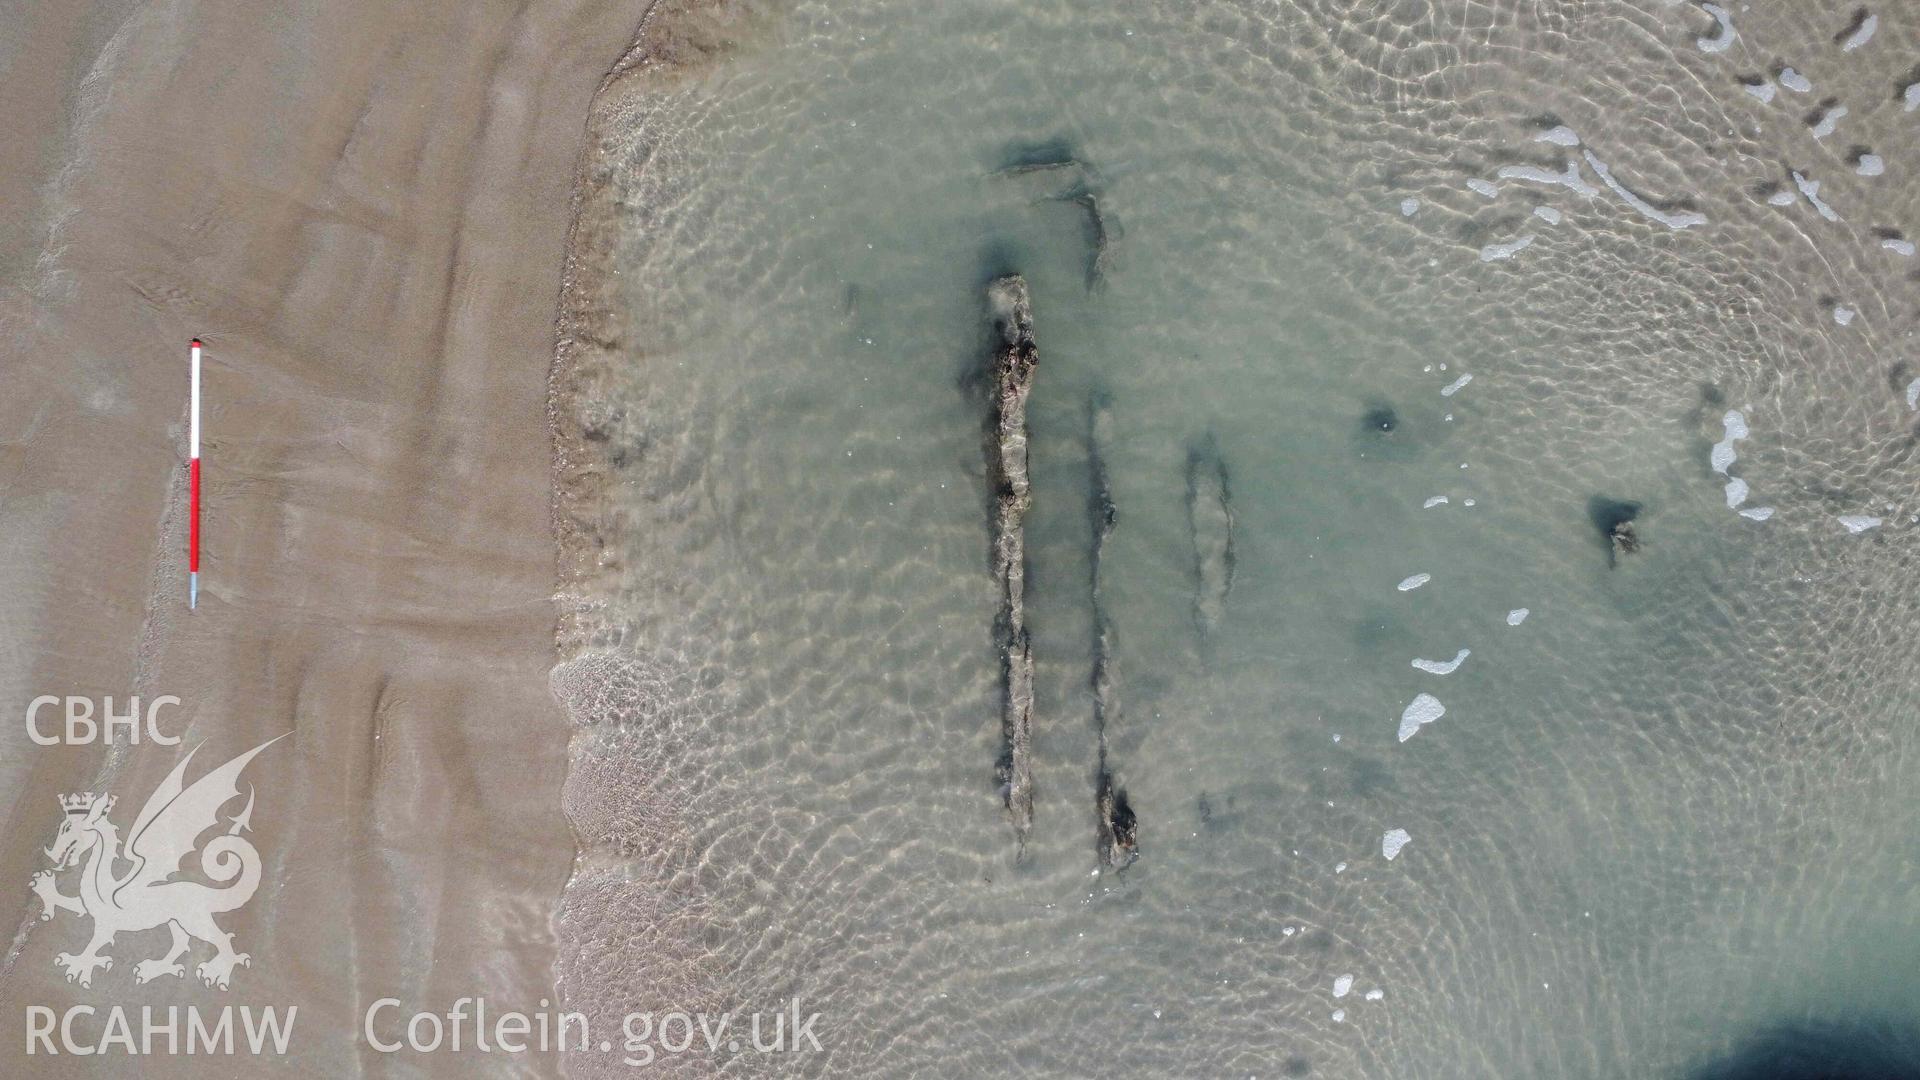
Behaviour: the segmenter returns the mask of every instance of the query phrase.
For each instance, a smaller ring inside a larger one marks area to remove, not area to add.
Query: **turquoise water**
[[[637,79],[602,96],[584,264],[606,335],[580,354],[574,412],[606,485],[578,551],[594,569],[570,584],[558,687],[580,721],[568,802],[586,848],[560,917],[563,991],[584,1009],[761,1007],[797,995],[823,1014],[824,1058],[691,1062],[689,1069],[853,1075],[1682,1076],[1785,1021],[1920,1023],[1920,814],[1915,808],[1914,415],[1904,403],[1912,267],[1876,233],[1914,211],[1912,120],[1888,92],[1913,54],[1914,31],[1889,25],[1857,53],[1826,43],[1851,14],[1735,15],[1736,43],[1706,52],[1713,20],[1697,8],[1551,5],[1337,9],[1252,3],[864,2],[769,6],[738,22],[739,47],[686,74]],[[1041,364],[1033,397],[1027,617],[1037,661],[1034,829],[1022,850],[995,792],[1000,687],[982,433],[987,279],[1013,269],[1030,281]],[[1111,400],[1113,438],[1103,450],[1119,518],[1101,568],[1119,681],[1111,760],[1140,820],[1140,860],[1116,873],[1095,857],[1087,407],[1096,392]],[[1188,455],[1210,437],[1229,475],[1234,582],[1213,632],[1200,635]],[[1639,502],[1639,551],[1613,559],[1589,511],[1595,497]],[[1710,461],[1730,409],[1749,427],[1730,468],[1766,521],[1736,514]],[[1765,104],[1739,83],[1780,55],[1819,85]],[[1851,103],[1841,134],[1818,140],[1800,114],[1829,95]],[[1010,161],[1065,152],[1085,168],[995,176]],[[1402,711],[1425,692],[1447,711],[1402,742]],[[1080,193],[1093,194],[1109,246],[1091,283],[1094,231]],[[1820,175],[1829,223],[1782,173]],[[1850,167],[1864,140],[1887,164],[1878,179]],[[1573,185],[1499,175],[1503,165],[1564,173]],[[1388,861],[1383,833],[1412,838]]]

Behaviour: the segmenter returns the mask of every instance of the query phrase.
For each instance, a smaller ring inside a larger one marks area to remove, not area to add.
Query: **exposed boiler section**
[[[1033,663],[1031,644],[1024,620],[1024,518],[1031,503],[1026,408],[1037,364],[1027,283],[1020,275],[996,278],[988,287],[988,305],[997,336],[990,361],[991,411],[987,450],[989,474],[993,489],[992,530],[992,566],[1003,593],[997,633],[1003,659],[1002,747],[997,774],[1010,818],[1022,844],[1032,823],[1031,728],[1033,693]]]
[[[1107,727],[1118,711],[1112,656],[1115,636],[1102,599],[1102,573],[1104,549],[1117,519],[1103,453],[1110,436],[1110,411],[1104,395],[1095,394],[1089,405],[1088,451],[1090,479],[1089,507],[1093,538],[1090,562],[1090,596],[1093,632],[1092,669],[1093,717],[1098,749],[1096,780],[1097,841],[1099,858],[1104,866],[1125,867],[1137,856],[1137,824],[1124,789],[1116,784],[1110,763]]]

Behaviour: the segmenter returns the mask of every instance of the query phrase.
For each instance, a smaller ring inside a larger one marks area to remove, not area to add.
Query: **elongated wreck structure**
[[[1089,404],[1088,452],[1090,479],[1089,508],[1093,539],[1090,558],[1090,598],[1093,628],[1091,689],[1093,693],[1093,719],[1097,742],[1097,763],[1095,781],[1098,854],[1102,865],[1124,869],[1137,855],[1137,823],[1124,788],[1117,784],[1110,761],[1108,727],[1117,714],[1117,694],[1113,661],[1114,631],[1102,597],[1102,572],[1104,551],[1117,519],[1103,453],[1111,427],[1109,406],[1103,395],[1096,394]]]
[[[1028,288],[1021,275],[1008,275],[995,279],[988,287],[988,306],[997,333],[989,370],[992,397],[987,450],[990,482],[993,486],[992,531],[992,568],[1003,594],[996,631],[1003,658],[1002,750],[996,773],[1009,815],[1022,844],[1032,823],[1031,732],[1034,669],[1030,638],[1024,622],[1024,517],[1031,504],[1026,408],[1037,365]]]

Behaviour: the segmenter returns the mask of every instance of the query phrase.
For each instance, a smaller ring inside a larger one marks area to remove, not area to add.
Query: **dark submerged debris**
[[[1069,203],[1080,209],[1089,251],[1084,283],[1090,292],[1102,287],[1110,264],[1111,247],[1124,233],[1103,202],[1103,186],[1098,171],[1075,155],[1072,145],[1063,138],[1011,145],[993,176],[1004,180],[1027,179],[1022,186],[1031,198]]]
[[[1234,575],[1233,515],[1227,469],[1212,433],[1190,448],[1188,460],[1188,503],[1190,527],[1195,553],[1196,590],[1194,612],[1195,623],[1203,639],[1211,635],[1224,617]]]
[[[1638,552],[1641,545],[1634,523],[1643,508],[1640,503],[1595,496],[1588,502],[1589,517],[1607,545],[1609,566],[1616,567],[1618,555]]]
[[[1109,264],[1111,244],[1121,236],[1119,224],[1103,211],[1098,195],[1090,188],[1084,184],[1056,198],[1074,204],[1083,210],[1089,253],[1084,282],[1088,291],[1095,291],[1103,285]]]
[[[1112,775],[1102,770],[1097,796],[1100,826],[1101,860],[1106,865],[1121,869],[1131,864],[1138,856],[1137,818],[1131,808],[1125,790],[1114,786]]]
[[[1038,141],[1017,141],[1010,144],[995,175],[1005,176],[1054,170],[1084,170],[1085,166],[1075,157],[1071,142],[1062,136]]]
[[[1103,551],[1117,519],[1103,453],[1110,434],[1110,414],[1105,396],[1096,393],[1089,403],[1088,450],[1090,480],[1089,511],[1092,529],[1089,584],[1094,638],[1091,683],[1093,694],[1093,717],[1098,749],[1096,771],[1097,846],[1102,865],[1123,868],[1137,858],[1137,822],[1124,789],[1117,785],[1110,763],[1108,728],[1118,711],[1113,668],[1114,632],[1102,598]]]

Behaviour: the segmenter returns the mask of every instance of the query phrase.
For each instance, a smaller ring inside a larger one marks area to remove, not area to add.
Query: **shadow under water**
[[[1731,1053],[1689,1074],[1688,1080],[1920,1080],[1920,1028],[1886,1019],[1839,1022],[1803,1021],[1784,1023],[1760,1031]]]

